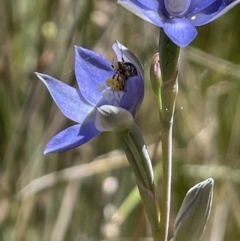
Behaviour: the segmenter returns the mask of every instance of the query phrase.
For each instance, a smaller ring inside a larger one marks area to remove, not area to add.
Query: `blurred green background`
[[[119,6],[112,0],[0,0],[0,241],[50,241],[151,240],[149,226],[135,188],[135,180],[114,134],[105,132],[87,144],[65,153],[44,156],[42,152],[45,145],[52,136],[72,123],[60,113],[43,84],[34,75],[35,71],[49,74],[71,85],[76,85],[74,73],[74,45],[80,45],[105,55],[110,61],[114,62],[114,54],[111,48],[113,41],[116,39],[133,51],[143,63],[146,71],[146,92],[144,101],[136,121],[141,128],[155,167],[161,161],[160,132],[156,103],[151,91],[148,71],[151,58],[158,48],[158,29],[134,16]],[[210,176],[215,179],[213,209],[202,241],[240,241],[240,64],[240,29],[239,25],[240,5],[219,19],[205,26],[198,28],[198,36],[191,46],[182,50],[180,58],[179,91],[174,122],[173,140],[174,150],[172,203],[170,233],[172,235],[174,219],[188,188]],[[160,192],[161,177],[156,182],[158,195]]]

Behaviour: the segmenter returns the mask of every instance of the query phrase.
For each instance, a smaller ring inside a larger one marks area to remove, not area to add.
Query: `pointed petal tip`
[[[44,149],[43,154],[46,155],[50,153],[48,150]]]
[[[34,72],[34,73],[40,80],[42,78],[41,75],[42,74],[38,72]]]
[[[117,0],[117,4],[122,5],[123,3],[122,2],[124,1],[120,0]]]
[[[117,40],[115,40],[112,46],[113,49],[117,57],[117,59],[120,63],[121,62],[124,60],[124,62],[129,62],[133,64],[137,69],[142,78],[143,78],[144,74],[143,71],[143,67],[141,63],[133,52],[128,49],[127,47],[122,44]]]
[[[116,44],[118,45],[121,44],[118,40],[115,39],[113,45]]]
[[[80,57],[81,59],[81,57],[84,53],[84,51],[88,51],[88,49],[81,47],[83,46],[74,45],[75,60],[76,62]]]
[[[62,150],[52,150],[48,148],[46,147],[48,146],[46,146],[43,152],[43,153],[45,156],[49,154],[63,152],[63,151],[67,151],[69,149],[65,149],[61,151]],[[71,149],[70,147],[69,150]]]
[[[208,181],[214,183],[214,179],[210,177],[210,178],[207,179]]]
[[[82,48],[82,47],[77,45],[74,45],[74,47],[75,51],[83,49]]]
[[[44,148],[43,153],[46,157],[46,155],[56,152],[54,153],[59,152],[51,148],[50,149],[47,142],[47,144]]]
[[[81,47],[76,45],[74,45],[75,61],[76,61],[77,55],[79,55],[79,51],[81,51]]]
[[[42,73],[36,72],[33,73],[37,76],[38,79],[42,81],[42,82],[46,84],[46,79],[44,79],[48,77],[48,75]]]
[[[214,179],[210,177],[210,179],[209,177],[206,181],[206,185],[210,185],[213,186],[214,184]]]

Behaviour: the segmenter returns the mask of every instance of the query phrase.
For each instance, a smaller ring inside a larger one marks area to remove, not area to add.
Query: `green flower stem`
[[[177,46],[170,40],[162,29],[160,29],[159,49],[160,65],[162,81],[161,91],[161,95],[162,109],[158,111],[161,113],[162,144],[162,167],[163,171],[162,182],[162,193],[160,203],[161,218],[160,223],[160,228],[161,232],[160,237],[157,241],[167,241],[169,225],[170,208],[171,196],[171,188],[172,166],[172,132],[173,118],[175,106],[175,102],[178,90],[177,75],[177,65],[179,53],[180,48]]]
[[[154,181],[153,171],[151,161],[145,144],[140,131],[135,123],[130,130],[122,132],[118,132],[117,134],[120,141],[128,159],[130,165],[135,175],[137,184],[141,198],[145,208],[151,227],[154,236],[158,232],[159,228],[158,211],[157,205],[155,200]]]
[[[167,81],[172,78],[172,77],[175,73],[177,70],[178,59],[179,55],[180,47],[174,44],[168,37],[163,30],[163,29],[160,28],[159,47],[160,68],[161,70],[162,82]]]

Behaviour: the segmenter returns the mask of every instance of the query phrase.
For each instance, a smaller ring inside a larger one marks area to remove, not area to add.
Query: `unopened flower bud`
[[[159,53],[156,53],[152,58],[150,68],[150,77],[151,81],[152,89],[156,97],[159,98],[161,83],[161,74],[159,58]]]
[[[198,241],[202,235],[204,231],[210,212],[212,201],[214,180],[212,178],[208,178],[208,179],[204,181],[199,183],[190,189],[186,195],[184,199],[181,207],[175,221],[174,228],[174,237],[171,241]]]
[[[133,116],[130,112],[123,108],[109,105],[104,105],[102,106],[97,108],[95,123],[96,128],[100,131],[112,131],[119,132],[124,131],[131,128],[134,122]]]

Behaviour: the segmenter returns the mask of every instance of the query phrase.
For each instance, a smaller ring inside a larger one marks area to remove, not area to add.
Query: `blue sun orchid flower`
[[[197,35],[197,31],[195,26],[200,26],[208,23],[214,20],[227,12],[237,4],[240,2],[240,0],[118,0],[118,3],[141,18],[159,27],[162,27],[169,38],[177,45],[181,47],[185,47],[190,44]]]
[[[78,85],[77,89],[70,86],[48,75],[44,74],[36,73],[37,77],[46,85],[54,101],[65,116],[78,124],[72,126],[62,131],[53,137],[47,144],[44,151],[44,154],[69,150],[85,143],[103,131],[115,131],[120,124],[128,126],[128,122],[126,125],[126,120],[133,120],[142,102],[144,93],[143,74],[143,67],[134,54],[116,40],[112,47],[117,55],[118,66],[115,70],[112,64],[101,55],[89,50],[75,45],[75,74]],[[131,115],[132,118],[122,116],[123,122],[115,122],[121,116]]]

